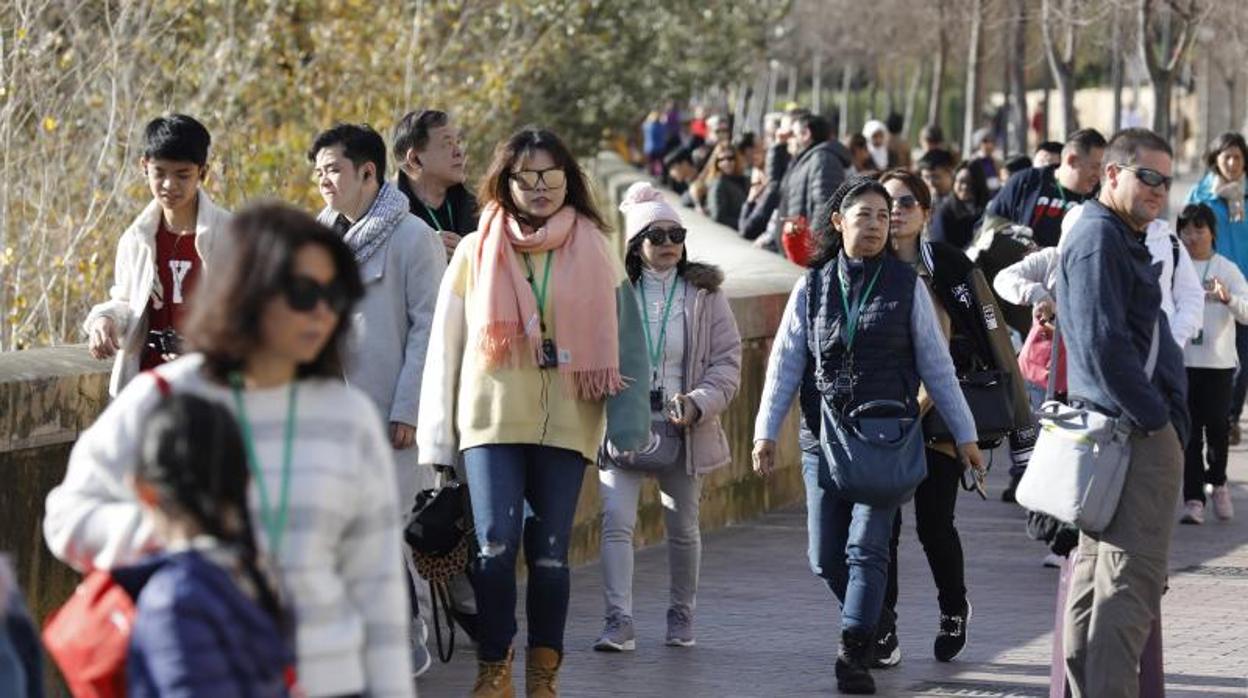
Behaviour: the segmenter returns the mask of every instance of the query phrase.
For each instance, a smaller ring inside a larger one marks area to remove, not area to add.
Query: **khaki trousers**
[[[1175,519],[1174,513],[1182,478],[1183,453],[1174,428],[1169,425],[1150,436],[1132,436],[1130,462],[1119,504],[1110,525],[1100,534],[1081,533],[1077,560],[1066,607],[1064,642],[1068,682],[1073,698],[1133,698],[1138,695],[1139,660],[1154,619],[1159,615],[1161,597],[1167,577],[1169,545]]]

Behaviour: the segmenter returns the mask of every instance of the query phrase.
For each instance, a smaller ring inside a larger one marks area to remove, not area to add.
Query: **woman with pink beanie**
[[[658,479],[668,540],[671,591],[665,644],[676,647],[694,646],[693,615],[700,564],[699,496],[702,476],[731,462],[731,452],[719,418],[737,391],[740,375],[741,339],[722,286],[723,274],[716,266],[690,262],[684,245],[686,234],[677,212],[650,183],[638,182],[629,189],[619,209],[625,214],[627,247],[624,265],[642,311],[650,368],[651,440],[646,449],[622,453],[608,440],[600,457],[599,483],[603,510],[602,557],[606,618],[604,630],[594,649],[601,651],[630,651],[636,648],[632,606],[633,540],[640,490],[647,476]]]

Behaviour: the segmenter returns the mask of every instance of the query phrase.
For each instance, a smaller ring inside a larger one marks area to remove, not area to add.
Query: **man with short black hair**
[[[445,248],[438,234],[410,212],[410,201],[385,179],[386,148],[382,137],[368,125],[339,124],[317,136],[307,155],[326,206],[317,219],[340,234],[355,255],[366,293],[355,309],[346,355],[345,379],[365,392],[377,407],[394,450],[399,508],[406,513],[415,499],[423,471],[418,460],[414,439],[425,358],[440,281],[447,264]],[[432,663],[419,629],[413,639],[413,667],[418,676]]]
[[[466,175],[466,156],[461,132],[446,112],[430,109],[407,112],[394,127],[392,149],[399,169],[396,180],[397,188],[409,199],[411,212],[439,233],[449,259],[461,237],[476,230],[478,215],[477,200],[465,185]]]
[[[1057,141],[1043,141],[1037,147],[1032,157],[1033,167],[1044,167],[1060,164],[1062,152],[1064,144]]]
[[[951,195],[954,184],[954,169],[956,164],[953,155],[948,151],[942,148],[935,148],[924,153],[917,163],[917,169],[920,175],[931,191],[933,211],[938,209]]]
[[[1061,163],[1055,166],[1037,167],[1024,171],[1013,177],[989,204],[985,214],[1031,228],[1033,241],[1041,247],[1056,246],[1061,236],[1061,222],[1067,211],[1091,196],[1099,183],[1103,156],[1106,145],[1104,137],[1094,129],[1081,129],[1070,135],[1062,149]],[[992,225],[987,219],[985,225]]]
[[[830,122],[825,118],[805,110],[798,110],[792,113],[793,136],[789,148],[794,157],[780,185],[780,197],[777,211],[780,221],[792,221],[802,216],[812,226],[815,211],[845,180],[845,168],[849,163],[848,150],[838,142],[830,141],[831,131]]]
[[[1172,181],[1172,152],[1165,140],[1147,129],[1127,129],[1116,134],[1105,151],[1105,181],[1097,199],[1088,201],[1062,245],[1057,282],[1057,312],[1067,353],[1068,390],[1072,403],[1118,418],[1130,429],[1130,459],[1118,504],[1109,525],[1101,533],[1082,532],[1066,608],[1064,643],[1068,678],[1073,696],[1132,696],[1137,694],[1140,655],[1159,611],[1168,568],[1168,554],[1183,466],[1182,444],[1187,433],[1186,380],[1181,349],[1170,340],[1154,263],[1145,242],[1146,227],[1162,213]],[[1148,357],[1155,356],[1155,368],[1149,373]]]

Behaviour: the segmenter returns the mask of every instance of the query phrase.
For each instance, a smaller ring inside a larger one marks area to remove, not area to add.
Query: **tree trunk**
[[[841,84],[840,89],[839,122],[839,137],[844,138],[848,132],[849,124],[849,99],[853,70],[853,64],[847,62],[842,68]]]
[[[1122,40],[1122,33],[1119,13],[1115,10],[1111,15],[1112,33],[1111,44],[1109,48],[1111,63],[1111,87],[1113,96],[1112,117],[1112,131],[1116,132],[1122,128],[1122,96],[1124,85],[1124,76],[1123,53],[1121,48]]]
[[[929,96],[927,116],[927,124],[939,124],[941,120],[941,110],[943,99],[945,66],[948,49],[948,42],[945,30],[945,0],[937,0],[938,22],[938,46],[934,62]]]
[[[812,63],[812,111],[817,114],[822,113],[822,47],[816,46],[813,52]]]
[[[907,92],[903,116],[903,134],[909,134],[912,128],[918,93],[924,74],[924,67],[921,63],[913,73],[911,79]]]
[[[972,0],[965,93],[963,136],[962,140],[964,154],[968,155],[976,150],[971,142],[979,117],[979,105],[982,97],[979,93],[980,73],[979,66],[982,50],[982,26],[983,0]]]
[[[1013,47],[1012,79],[1014,112],[1016,128],[1016,152],[1022,154],[1030,152],[1028,146],[1029,123],[1026,93],[1026,34],[1027,0],[1015,0],[1015,29]]]
[[[1046,55],[1054,81],[1061,95],[1063,106],[1063,119],[1064,137],[1078,128],[1074,99],[1075,86],[1074,81],[1075,47],[1076,36],[1074,23],[1069,16],[1073,9],[1071,0],[1063,0],[1063,16],[1060,20],[1062,24],[1063,43],[1061,56],[1059,56],[1057,42],[1052,25],[1052,4],[1055,0],[1043,0],[1041,24]]]
[[[1178,73],[1194,38],[1198,18],[1194,13],[1178,17],[1178,26],[1174,25],[1175,15],[1169,3],[1162,3],[1157,8],[1153,0],[1140,0],[1137,10],[1137,29],[1140,52],[1144,58],[1153,87],[1155,102],[1153,118],[1153,130],[1167,139],[1171,139],[1171,92],[1174,79]],[[1154,19],[1161,19],[1161,54],[1152,41],[1152,23]]]
[[[878,75],[872,77],[869,84],[868,97],[868,101],[864,115],[864,122],[868,119],[875,118],[876,114],[876,106],[879,88]]]
[[[798,72],[798,68],[796,64],[792,64],[789,69],[787,84],[787,102],[791,104],[796,102],[797,98]]]

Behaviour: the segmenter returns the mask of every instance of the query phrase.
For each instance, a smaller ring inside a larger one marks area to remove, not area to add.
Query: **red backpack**
[[[57,665],[73,698],[123,698],[126,692],[126,663],[136,612],[134,601],[128,592],[119,585],[107,570],[95,570],[88,574],[78,586],[71,598],[47,619],[42,634],[44,646]],[[172,393],[168,382],[156,371],[148,371],[162,396],[166,397]]]
[[[125,695],[127,654],[136,612],[132,598],[105,570],[96,570],[87,575],[67,602],[48,618],[42,634],[44,645],[60,670],[73,698],[120,698]]]

